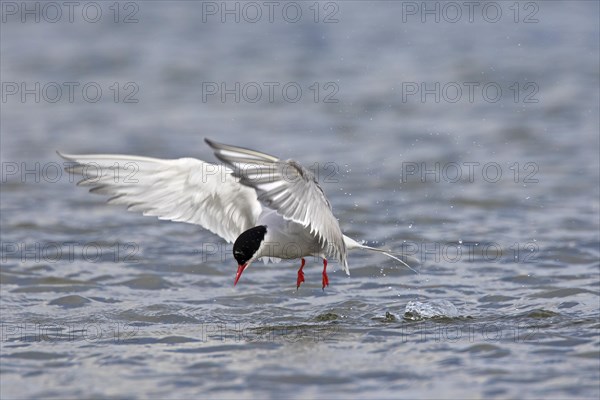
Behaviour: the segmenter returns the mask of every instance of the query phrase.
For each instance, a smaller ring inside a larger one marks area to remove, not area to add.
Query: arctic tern
[[[329,285],[327,271],[327,257],[333,257],[339,261],[348,275],[347,250],[361,249],[379,252],[398,261],[415,272],[412,268],[389,251],[363,245],[343,234],[329,202],[312,172],[294,160],[285,160],[250,149],[223,144],[205,138],[215,155],[224,164],[213,164],[193,158],[183,158],[170,160],[128,155],[78,155],[57,153],[63,158],[74,163],[67,170],[84,178],[77,185],[92,186],[89,192],[111,196],[107,203],[126,205],[128,209],[161,219],[198,224],[233,244],[233,255],[238,264],[234,287],[238,282],[244,270],[255,260],[301,259],[301,265],[297,273],[297,290],[304,281],[305,257],[311,256],[323,259],[322,289]]]

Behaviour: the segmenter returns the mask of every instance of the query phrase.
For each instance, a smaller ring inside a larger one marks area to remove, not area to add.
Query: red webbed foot
[[[301,266],[298,271],[297,282],[297,291],[300,286],[305,280],[304,277],[303,268],[305,264],[305,260],[303,257],[301,260]]]
[[[322,283],[322,288],[324,292],[325,287],[329,285],[329,283],[328,276],[326,272],[327,264],[327,260],[325,259],[323,259],[323,264]]]

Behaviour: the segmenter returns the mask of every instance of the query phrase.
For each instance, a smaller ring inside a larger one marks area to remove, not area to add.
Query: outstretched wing
[[[341,230],[338,222],[332,212],[331,206],[324,193],[315,178],[313,173],[294,160],[283,161],[273,156],[252,150],[218,143],[204,139],[215,151],[215,156],[231,167],[235,177],[239,178],[241,183],[255,189],[258,195],[258,200],[267,207],[275,210],[286,219],[292,220],[310,229],[333,256],[339,259],[348,273],[346,250]]]
[[[232,175],[232,171],[221,165],[216,165],[192,158],[185,158],[170,160],[124,155],[74,155],[57,153],[63,158],[74,163],[66,170],[83,178],[77,185],[92,186],[90,192],[112,196],[107,203],[127,205],[129,211],[139,211],[148,216],[156,216],[160,219],[185,222],[200,225],[232,243],[244,231],[255,226],[262,209],[254,189],[240,184]]]

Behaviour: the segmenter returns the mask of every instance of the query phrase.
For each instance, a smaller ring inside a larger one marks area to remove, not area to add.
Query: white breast
[[[318,239],[315,235],[311,234],[309,229],[293,221],[284,219],[283,217],[272,210],[265,210],[259,218],[257,225],[267,225],[267,232],[265,238],[258,252],[258,257],[285,259],[295,259],[310,256],[325,257],[325,248],[319,243]]]

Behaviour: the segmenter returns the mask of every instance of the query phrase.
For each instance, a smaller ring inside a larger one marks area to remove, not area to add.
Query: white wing
[[[345,244],[339,224],[332,212],[331,206],[323,191],[316,181],[313,173],[295,161],[291,160],[283,161],[273,156],[252,150],[218,143],[204,139],[215,151],[215,156],[234,169],[233,173],[243,184],[256,189],[259,201],[267,207],[274,209],[285,218],[297,222],[310,229],[327,249],[329,253],[339,259],[348,273]]]
[[[141,211],[143,215],[156,216],[160,219],[185,222],[200,225],[232,243],[241,233],[255,225],[261,212],[262,208],[257,199],[255,190],[239,183],[232,175],[232,171],[225,167],[190,158],[170,160],[124,155],[73,155],[57,153],[62,157],[75,163],[66,170],[84,178],[77,185],[94,186],[89,192],[110,195],[109,203],[127,205],[129,211]]]

